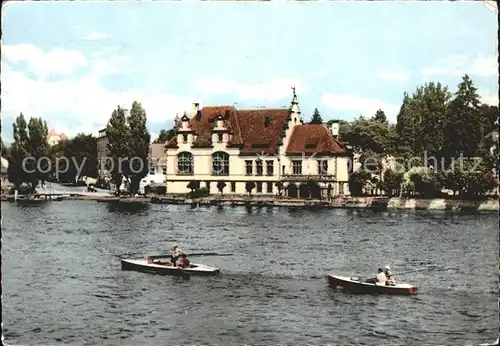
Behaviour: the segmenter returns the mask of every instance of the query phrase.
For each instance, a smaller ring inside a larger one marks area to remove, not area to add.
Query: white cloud
[[[229,79],[221,78],[219,79],[206,80],[195,81],[192,86],[195,89],[207,94],[230,94],[235,95],[240,100],[251,100],[274,101],[278,101],[290,97],[291,87],[295,87],[297,92],[304,91],[305,87],[299,78],[279,78],[256,84],[245,84]]]
[[[499,105],[499,99],[498,94],[497,92],[493,92],[483,91],[484,92],[479,91],[480,99],[481,103],[497,106]]]
[[[385,113],[389,121],[395,122],[397,114],[399,111],[400,106],[387,103],[377,99],[345,94],[340,94],[326,93],[322,95],[321,101],[324,106],[330,109],[344,111],[349,111],[355,113],[355,116],[359,116],[360,114],[366,117],[372,117],[378,109],[382,109]]]
[[[410,79],[410,74],[409,72],[401,71],[382,71],[377,74],[377,78],[388,81],[398,82],[402,81],[406,81]]]
[[[51,69],[46,67],[44,71],[38,64],[37,59],[45,60],[55,52],[45,53],[35,46],[29,48],[23,47],[24,51],[36,52],[37,54],[23,56],[19,54],[20,49],[12,48],[8,54],[26,62],[30,70],[38,71],[37,78],[32,79],[25,73],[13,69],[11,65],[3,61],[1,78],[2,88],[1,92],[3,116],[14,117],[23,112],[26,117],[40,116],[48,122],[49,127],[53,127],[69,135],[73,135],[79,132],[91,132],[96,134],[97,130],[103,128],[107,122],[113,110],[119,105],[129,108],[134,100],[141,102],[147,113],[150,123],[162,123],[172,120],[175,115],[191,108],[192,98],[175,95],[136,90],[118,91],[110,91],[101,84],[100,79],[103,75],[115,74],[131,70],[127,64],[131,61],[127,56],[103,57],[87,60],[82,56],[88,64],[88,74],[81,77],[68,76],[64,80],[52,81],[41,77],[46,75]],[[77,52],[65,50],[66,56],[79,56]],[[68,73],[72,69],[65,67]],[[61,118],[61,113],[67,114]]]
[[[319,70],[317,71],[312,72],[308,75],[311,77],[322,78],[327,76],[328,74],[328,72],[324,70]]]
[[[488,57],[483,56],[479,56],[473,59],[464,55],[458,55],[449,57],[438,62],[433,66],[425,67],[420,70],[423,75],[443,75],[462,76],[465,74],[472,76],[478,76],[485,77],[498,75],[498,69],[497,58],[492,56]]]
[[[63,75],[72,73],[77,69],[86,65],[88,62],[84,55],[77,51],[60,48],[55,48],[49,52],[45,52],[38,47],[30,44],[18,44],[16,45],[3,45],[2,50],[3,58],[12,63],[17,63],[22,62],[27,64],[28,69],[38,77],[43,78],[53,74]]]
[[[94,31],[88,34],[88,35],[84,37],[84,39],[89,40],[102,40],[110,37],[109,36],[109,35],[102,33]]]

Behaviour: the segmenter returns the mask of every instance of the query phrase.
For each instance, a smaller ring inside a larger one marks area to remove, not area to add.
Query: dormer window
[[[265,126],[267,129],[270,125],[270,119],[269,117],[265,117]]]

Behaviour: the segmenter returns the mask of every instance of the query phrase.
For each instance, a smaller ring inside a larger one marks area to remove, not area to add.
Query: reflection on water
[[[143,213],[151,208],[151,203],[136,201],[108,201],[110,202],[105,202],[107,210],[111,213],[139,214]]]

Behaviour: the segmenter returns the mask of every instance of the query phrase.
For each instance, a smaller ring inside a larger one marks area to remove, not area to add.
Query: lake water
[[[365,210],[247,209],[243,207],[203,207],[196,209],[181,205],[117,204],[88,201],[67,201],[25,205],[2,202],[2,260],[3,288],[2,313],[5,341],[10,344],[52,345],[57,344],[117,345],[204,344],[231,345],[244,344],[359,344],[371,345],[446,344],[475,345],[494,341],[498,335],[498,217],[494,214],[464,215],[424,212],[376,212]],[[121,270],[119,258],[143,258],[146,254],[166,253],[176,243],[186,252],[210,251],[235,254],[229,257],[205,257],[203,263],[221,268],[221,276],[182,278],[154,275]],[[358,295],[336,292],[328,288],[324,276],[329,273],[372,277],[378,267],[390,264],[395,273],[430,268],[395,278],[418,286],[419,294],[411,297]]]

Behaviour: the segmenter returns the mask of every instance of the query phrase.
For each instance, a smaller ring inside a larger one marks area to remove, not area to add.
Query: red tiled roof
[[[216,118],[221,114],[224,118],[224,125],[233,136],[230,145],[239,145],[243,146],[242,153],[275,153],[285,121],[288,114],[288,109],[275,109],[237,110],[231,106],[217,106],[215,107],[205,107],[201,109],[199,115],[193,116],[190,121],[191,128],[199,136],[192,146],[196,147],[210,146],[212,131],[216,123]],[[177,146],[177,138],[175,137],[167,143],[167,147]],[[266,116],[269,120],[269,126],[266,128]]]
[[[203,107],[198,115],[192,117],[190,121],[191,128],[198,136],[197,140],[193,143],[193,147],[199,147],[210,146],[212,131],[216,123],[216,118],[221,114],[224,118],[224,125],[234,137],[228,145],[241,145],[241,154],[257,154],[261,153],[272,154],[276,152],[281,140],[281,134],[285,127],[289,109],[269,109],[237,110],[231,106]],[[315,152],[328,153],[340,153],[344,151],[342,143],[333,137],[330,131],[324,125],[299,125],[294,128],[286,153],[311,153]],[[177,136],[166,143],[166,147],[177,147]]]
[[[288,109],[259,109],[255,110],[242,110],[237,112],[242,132],[243,142],[244,146],[241,152],[252,154],[263,153],[270,154],[275,153],[278,147],[280,140],[280,135],[285,125],[286,119],[288,116]],[[266,128],[266,121],[268,121],[268,125]]]
[[[320,153],[341,153],[345,151],[344,145],[337,139],[333,137],[332,133],[323,124],[303,124],[294,127],[286,150],[286,154],[289,155]]]

